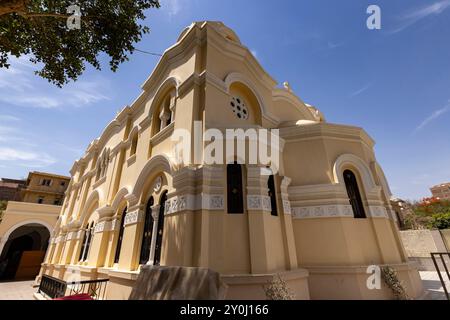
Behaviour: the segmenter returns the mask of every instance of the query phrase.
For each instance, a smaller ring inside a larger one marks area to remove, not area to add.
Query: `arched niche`
[[[347,169],[352,171],[355,175],[357,179],[362,192],[364,193],[363,198],[366,198],[366,194],[372,193],[378,195],[380,191],[380,187],[376,183],[371,171],[368,165],[360,158],[355,155],[351,154],[343,154],[337,158],[333,166],[333,173],[334,183],[345,185],[343,173]]]
[[[141,172],[133,188],[132,194],[133,196],[132,198],[137,200],[137,204],[145,204],[148,199],[152,194],[152,190],[155,186],[156,178],[161,177],[161,191],[163,186],[171,185],[171,181],[173,173],[173,165],[167,156],[163,155],[156,155],[149,160],[141,171]],[[158,196],[155,200],[160,198]],[[135,204],[130,204],[130,206]]]
[[[156,134],[169,124],[174,121],[175,117],[176,101],[178,97],[178,88],[181,81],[176,77],[169,77],[164,81],[156,91],[149,108],[149,116],[152,121],[152,130],[151,134],[152,136]]]

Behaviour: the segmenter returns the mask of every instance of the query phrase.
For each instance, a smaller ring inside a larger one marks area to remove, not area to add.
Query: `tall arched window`
[[[80,256],[79,258],[80,262],[83,262],[87,260],[90,247],[93,235],[94,227],[94,222],[92,222],[86,226],[86,229],[82,245],[80,252]]]
[[[130,156],[134,155],[135,154],[136,154],[137,147],[138,141],[138,133],[136,132],[133,136],[132,138],[130,152]]]
[[[277,209],[276,194],[274,178],[274,175],[270,175],[268,179],[268,194],[270,198],[271,204],[271,215],[276,216],[278,216]]]
[[[158,220],[158,224],[156,241],[155,250],[154,265],[159,265],[160,263],[162,244],[163,235],[164,223],[165,210],[165,206],[167,199],[167,191],[166,191],[162,194],[160,202],[160,208]]]
[[[350,203],[352,207],[355,218],[366,218],[366,216],[361,196],[356,177],[354,173],[350,170],[345,170],[343,173],[346,187]]]
[[[241,165],[236,162],[232,164],[227,164],[227,205],[228,213],[233,214],[240,214],[244,213],[243,193],[242,174],[242,169]]]
[[[153,225],[152,209],[150,208],[154,205],[154,200],[151,196],[147,203],[145,215],[144,226],[141,246],[140,259],[140,264],[144,264],[148,262],[149,258],[151,242]]]
[[[127,213],[127,208],[126,206],[122,214],[121,219],[120,227],[118,237],[115,254],[114,263],[118,263],[119,261],[121,249],[121,247],[123,239],[124,227],[125,217]]]

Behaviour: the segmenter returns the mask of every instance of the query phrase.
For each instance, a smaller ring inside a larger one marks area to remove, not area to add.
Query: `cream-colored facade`
[[[373,152],[374,142],[362,128],[326,123],[321,112],[299,99],[285,83],[285,88],[279,88],[276,81],[268,75],[234,32],[219,22],[198,22],[185,29],[176,43],[166,51],[151,75],[142,86],[143,92],[130,106],[125,107],[105,129],[99,138],[93,141],[82,158],[75,162],[71,170],[72,177],[58,223],[41,272],[65,280],[77,271],[83,279],[108,278],[107,299],[127,299],[143,263],[210,268],[221,273],[228,286],[228,298],[265,298],[263,286],[276,274],[282,274],[297,299],[380,299],[393,297],[388,289],[369,290],[366,285],[368,265],[390,265],[396,268],[411,297],[420,296],[422,288],[417,270],[409,264],[401,242],[389,200],[391,196],[387,182]],[[174,160],[175,142],[170,138],[179,128],[194,132],[195,121],[201,121],[201,132],[211,128],[223,131],[227,128],[278,128],[280,133],[280,169],[273,179],[274,190],[270,188],[269,176],[261,174],[261,166],[246,164],[231,172],[226,165],[208,164],[180,165]],[[357,213],[350,203],[344,175],[351,175],[360,192],[361,203]],[[231,214],[231,207],[241,200],[243,207]]]

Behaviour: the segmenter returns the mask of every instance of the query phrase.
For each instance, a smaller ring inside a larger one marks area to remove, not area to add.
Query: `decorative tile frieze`
[[[97,223],[94,228],[94,233],[96,233],[103,232],[103,231],[105,227],[105,222],[103,221],[98,223]]]
[[[291,210],[290,201],[288,200],[283,200],[282,202],[283,208],[284,215],[285,214],[291,214]]]
[[[292,208],[293,219],[318,218],[343,217],[353,217],[353,211],[351,205],[325,205],[323,206],[316,206],[300,207]],[[382,206],[370,206],[366,216],[373,218],[389,218],[386,208]]]
[[[389,216],[385,207],[381,206],[369,206],[369,213],[368,215],[373,218],[389,218]]]
[[[121,223],[120,219],[115,219],[111,221],[109,221],[109,226],[108,231],[113,231],[118,230],[120,226],[120,221]]]
[[[76,237],[78,233],[77,231],[71,231],[73,232],[69,232],[67,235],[66,240],[68,241],[76,239]]]
[[[247,209],[250,210],[256,210],[271,211],[271,203],[270,198],[269,196],[257,195],[247,195]]]
[[[57,237],[55,241],[55,243],[57,243],[64,242],[66,238],[66,237],[65,235],[61,235]]]
[[[143,214],[142,210],[136,210],[134,211],[128,212],[125,217],[124,224],[125,226],[135,224],[143,220]]]
[[[186,211],[203,210],[224,210],[224,199],[223,195],[218,195],[202,194],[196,195],[190,194],[181,195],[175,196],[167,200],[165,206],[165,214],[171,214],[182,211]]]
[[[165,214],[170,214],[186,210],[194,210],[196,209],[195,204],[195,196],[193,195],[183,195],[179,196],[176,196],[171,198],[166,201]]]
[[[292,208],[292,214],[294,219],[317,218],[343,217],[353,217],[352,209],[350,205],[325,205],[323,206],[318,206],[298,207]]]
[[[207,205],[206,206],[202,206],[202,209],[211,210],[223,210],[224,208],[224,199],[223,195],[209,195],[203,194],[202,196],[202,200],[205,200]],[[201,202],[204,203],[203,201]]]

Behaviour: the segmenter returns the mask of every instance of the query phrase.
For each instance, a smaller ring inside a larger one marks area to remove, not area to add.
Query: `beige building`
[[[442,184],[436,185],[430,188],[430,190],[434,198],[435,197],[444,200],[450,200],[450,183],[444,183]]]
[[[26,187],[21,190],[21,201],[26,202],[61,206],[62,204],[66,190],[70,181],[69,177],[49,173],[39,172],[30,172],[27,178]]]
[[[389,201],[391,194],[386,180],[373,152],[374,142],[362,128],[327,123],[320,111],[304,102],[293,93],[286,82],[283,89],[262,67],[233,31],[219,22],[197,22],[185,29],[173,46],[167,49],[153,72],[142,86],[142,93],[131,105],[124,108],[88,147],[83,157],[75,162],[71,170],[72,177],[55,231],[40,273],[67,280],[75,273],[83,279],[109,278],[106,295],[108,299],[127,299],[143,264],[204,267],[218,271],[228,286],[227,298],[265,298],[263,286],[275,275],[280,273],[297,299],[390,299],[392,295],[390,289],[370,290],[367,286],[367,267],[373,265],[390,265],[396,269],[410,296],[418,297],[423,291],[417,270],[408,262]],[[193,146],[188,165],[178,163],[176,133],[213,130],[221,132],[231,128],[279,129],[280,143],[275,149],[280,158],[278,173],[262,176],[265,165],[254,165],[249,161],[216,154],[225,164],[206,164],[205,159],[210,142]]]
[[[0,279],[33,279],[38,273],[46,251],[51,233],[55,226],[60,213],[65,191],[71,178],[58,175],[40,172],[30,172],[26,181],[15,188],[15,193],[13,198],[19,201],[9,201],[0,224]],[[7,179],[2,179],[10,183],[15,180]]]

